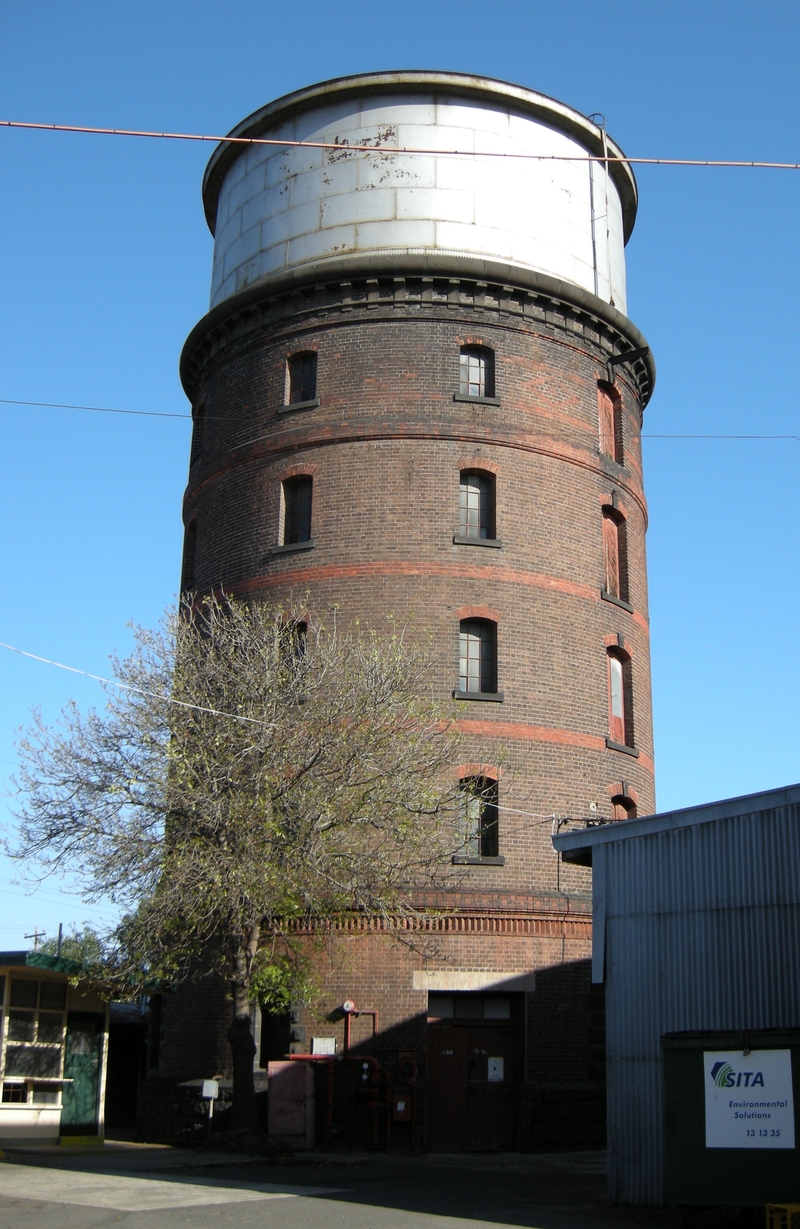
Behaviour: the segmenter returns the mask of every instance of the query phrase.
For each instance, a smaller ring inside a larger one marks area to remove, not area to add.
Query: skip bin
[[[751,1206],[800,1201],[800,1157],[795,1123],[796,1107],[800,1102],[800,1029],[735,1032],[687,1032],[666,1034],[661,1040],[663,1058],[666,1167],[666,1200],[670,1204]]]

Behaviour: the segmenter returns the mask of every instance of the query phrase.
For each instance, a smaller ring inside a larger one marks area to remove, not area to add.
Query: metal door
[[[468,1111],[468,1151],[484,1152],[512,1149],[515,1144],[514,1113],[515,1101],[514,1078],[514,1038],[512,1028],[471,1026],[469,1030]]]
[[[61,1135],[94,1135],[98,1134],[100,1077],[105,1020],[104,1015],[70,1012],[67,1018],[67,1029],[65,1049],[64,1079],[72,1081],[64,1085],[62,1101]]]
[[[469,1028],[438,1025],[428,1029],[427,1061],[428,1133],[428,1146],[431,1151],[446,1152],[461,1152],[467,1150],[469,1134],[467,1118],[468,1094]]]
[[[482,1152],[512,1149],[515,1145],[514,1033],[510,1027],[468,1025],[450,1026],[438,1024],[428,1029],[428,1147],[433,1152]]]

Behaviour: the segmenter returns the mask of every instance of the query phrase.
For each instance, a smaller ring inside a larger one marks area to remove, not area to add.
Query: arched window
[[[621,400],[614,386],[599,381],[598,388],[599,437],[599,452],[620,464],[624,463]]]
[[[462,854],[470,858],[497,858],[499,853],[498,826],[498,782],[490,778],[475,776],[461,779],[459,783],[460,792],[459,805],[460,845]]]
[[[612,507],[604,507],[602,513],[604,568],[604,595],[628,603],[629,599],[627,546],[627,530],[625,518],[618,510]]]
[[[292,356],[288,361],[288,405],[296,405],[312,401],[316,398],[317,370],[317,354],[313,352],[304,352]]]
[[[287,545],[310,541],[311,535],[312,493],[313,481],[310,476],[296,476],[283,481],[283,544]]]
[[[460,371],[459,392],[460,396],[479,397],[495,397],[494,365],[494,354],[489,348],[478,346],[463,346],[460,352]]]
[[[460,622],[460,640],[459,691],[463,693],[497,693],[497,649],[496,624],[488,620],[478,619],[467,619]]]
[[[630,659],[618,651],[611,649],[607,653],[608,681],[609,734],[612,742],[622,747],[633,747],[632,697]]]
[[[496,535],[495,524],[495,480],[492,474],[476,471],[461,471],[460,478],[459,517],[459,537],[478,540],[494,539]]]

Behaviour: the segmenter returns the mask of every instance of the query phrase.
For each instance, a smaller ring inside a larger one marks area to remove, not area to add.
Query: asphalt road
[[[130,1148],[90,1155],[11,1153],[0,1165],[0,1229],[93,1229],[122,1225],[135,1229],[175,1229],[179,1226],[249,1229],[486,1229],[490,1226],[517,1226],[533,1229],[676,1229],[675,1213],[653,1209],[613,1208],[606,1203],[602,1158],[592,1154],[545,1157],[374,1157],[310,1158],[279,1164],[161,1150]]]

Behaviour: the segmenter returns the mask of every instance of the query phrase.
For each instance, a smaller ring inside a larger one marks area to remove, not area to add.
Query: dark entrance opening
[[[427,1059],[428,1149],[435,1152],[486,1152],[514,1149],[516,1141],[516,1094],[520,1025],[520,994],[499,995],[468,993],[441,994],[430,993],[428,1010]]]

